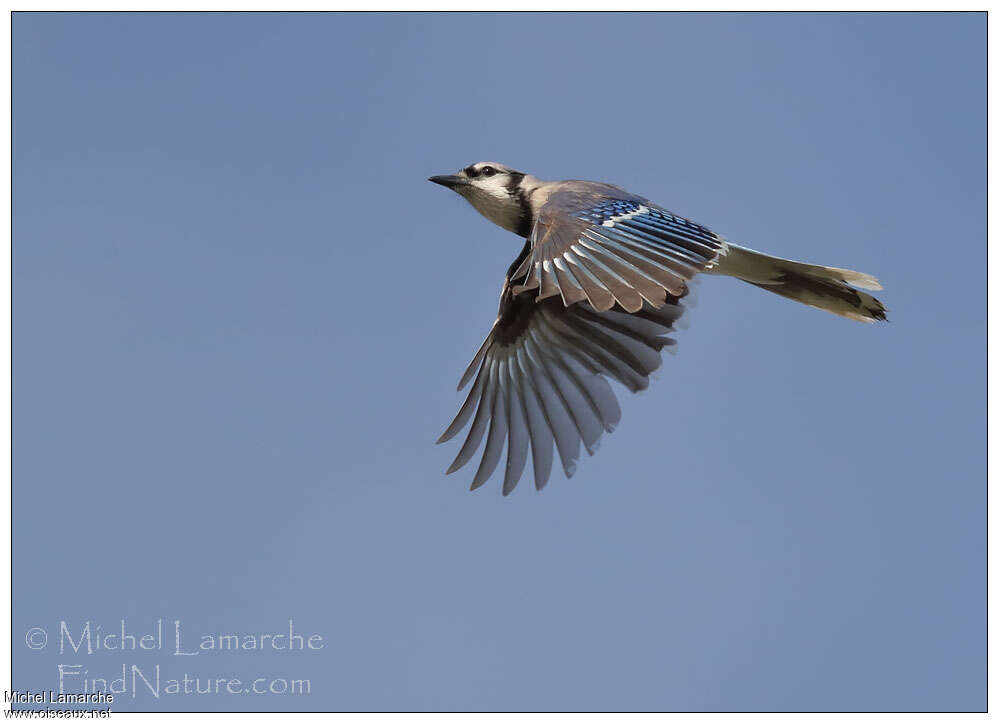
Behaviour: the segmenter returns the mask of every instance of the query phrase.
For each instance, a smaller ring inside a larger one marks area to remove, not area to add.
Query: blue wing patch
[[[657,207],[630,200],[608,200],[588,209],[581,210],[572,215],[581,220],[597,226],[614,227],[620,223],[638,230],[659,231],[689,239],[697,242],[708,250],[718,250],[721,246],[719,238],[706,227]],[[709,252],[706,256],[710,257],[714,255]]]
[[[618,304],[627,312],[639,311],[646,302],[657,308],[667,302],[668,295],[683,296],[687,280],[711,267],[725,248],[725,242],[707,228],[671,213],[640,197],[608,194],[609,187],[585,186],[579,190],[554,192],[540,211],[530,238],[531,251],[511,274],[510,279],[524,279],[523,283],[514,287],[514,294],[537,288],[539,301],[560,293],[566,306],[586,300],[599,312]]]
[[[601,225],[607,221],[612,221],[618,218],[638,211],[643,205],[636,201],[622,200],[608,200],[590,208],[581,210],[571,215],[579,219],[595,225]]]

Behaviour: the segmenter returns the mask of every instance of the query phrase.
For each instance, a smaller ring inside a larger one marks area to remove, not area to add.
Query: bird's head
[[[491,162],[479,162],[464,168],[456,174],[429,177],[430,181],[449,188],[465,198],[482,215],[503,228],[526,237],[530,227],[530,208],[526,200],[527,179],[533,178],[502,164]]]

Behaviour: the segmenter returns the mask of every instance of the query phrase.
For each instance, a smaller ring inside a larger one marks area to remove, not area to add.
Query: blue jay
[[[470,489],[481,487],[496,469],[505,444],[507,452],[502,492],[505,496],[515,488],[525,468],[530,447],[536,489],[543,489],[551,474],[554,447],[566,476],[573,476],[582,445],[592,456],[603,433],[612,431],[622,415],[608,377],[634,392],[647,388],[649,376],[661,363],[660,351],[676,343],[669,335],[685,309],[682,300],[695,273],[729,275],[793,300],[857,321],[885,320],[885,306],[861,289],[882,289],[875,277],[851,270],[788,261],[732,244],[703,226],[676,215],[646,199],[609,184],[585,181],[545,181],[497,163],[480,161],[454,175],[434,176],[428,180],[457,192],[488,220],[526,239],[521,252],[508,269],[501,293],[497,320],[459,382],[459,390],[472,383],[464,403],[437,443],[454,438],[471,420],[471,428],[447,474],[467,464],[486,437],[485,448]]]

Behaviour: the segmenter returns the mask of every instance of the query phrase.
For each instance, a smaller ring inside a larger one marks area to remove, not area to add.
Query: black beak
[[[453,190],[460,186],[467,185],[468,181],[462,177],[455,175],[440,175],[430,177],[428,180],[434,183],[444,186]]]

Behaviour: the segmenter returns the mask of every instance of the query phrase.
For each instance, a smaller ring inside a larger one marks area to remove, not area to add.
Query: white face
[[[523,210],[517,190],[523,174],[500,164],[488,162],[480,162],[461,170],[457,175],[463,182],[453,187],[454,191],[466,198],[479,213],[503,228],[516,233],[521,224]]]

